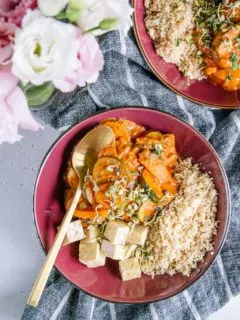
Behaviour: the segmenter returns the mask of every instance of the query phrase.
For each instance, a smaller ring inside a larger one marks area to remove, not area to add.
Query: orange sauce
[[[231,91],[240,90],[240,25],[235,25],[225,32],[219,32],[212,41],[212,49],[204,50],[200,47],[199,49],[204,53],[204,61],[206,65],[205,69],[205,73],[210,82],[215,85],[221,86],[224,90]]]
[[[143,202],[140,197],[140,202],[135,210],[140,221],[148,220],[153,216],[157,206],[165,206],[172,200],[174,195],[177,191],[177,183],[173,176],[175,167],[178,157],[175,146],[175,136],[172,134],[163,134],[158,131],[148,131],[143,127],[138,125],[131,121],[120,119],[107,119],[101,123],[101,125],[110,127],[113,131],[115,135],[115,142],[101,150],[98,155],[98,158],[90,175],[84,179],[82,196],[75,211],[74,216],[86,220],[94,220],[100,216],[100,223],[106,219],[109,211],[113,210],[122,211],[122,219],[128,221],[132,219],[127,210],[133,205],[134,200],[128,197],[130,190],[140,189],[145,190],[148,200]],[[65,205],[67,210],[71,202],[74,194],[73,190],[77,182],[75,171],[70,167],[68,172],[65,176],[65,180],[70,188],[67,189],[65,195]],[[121,195],[120,191],[115,188],[122,184]]]

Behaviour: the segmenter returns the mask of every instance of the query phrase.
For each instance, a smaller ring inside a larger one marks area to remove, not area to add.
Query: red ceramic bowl
[[[134,29],[139,48],[149,66],[152,70],[156,77],[172,90],[176,93],[194,102],[205,105],[217,108],[235,109],[240,108],[240,91],[230,92],[225,91],[219,87],[210,84],[207,80],[199,81],[192,81],[189,87],[187,80],[180,73],[175,65],[165,62],[161,57],[157,55],[152,41],[146,29],[144,21],[145,11],[144,0],[133,0],[133,5],[135,10],[133,18],[134,22]]]
[[[108,260],[106,266],[93,269],[90,269],[78,262],[78,243],[66,246],[61,249],[55,264],[61,274],[78,288],[93,296],[112,302],[133,303],[145,303],[164,299],[180,292],[197,280],[211,265],[222,246],[226,235],[229,219],[229,208],[230,204],[228,183],[225,172],[215,151],[202,135],[189,125],[169,114],[151,109],[131,107],[129,108],[120,108],[107,111],[94,115],[73,126],[56,141],[47,154],[41,166],[36,182],[34,193],[34,219],[39,238],[44,249],[48,250],[52,243],[56,232],[56,228],[60,223],[64,214],[63,198],[64,186],[62,177],[66,168],[66,164],[75,143],[89,130],[95,126],[103,119],[114,117],[128,119],[148,128],[172,133],[176,136],[176,146],[181,157],[192,157],[194,162],[201,164],[203,170],[210,172],[214,179],[219,194],[217,219],[219,220],[218,232],[214,239],[214,255],[207,254],[203,263],[199,263],[200,273],[193,271],[190,277],[185,277],[178,274],[174,276],[162,275],[154,278],[144,275],[139,279],[124,282],[120,279],[117,261]]]

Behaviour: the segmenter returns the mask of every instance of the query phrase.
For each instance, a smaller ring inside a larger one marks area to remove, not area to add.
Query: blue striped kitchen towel
[[[53,272],[38,308],[26,307],[22,320],[73,320],[77,319],[102,320],[179,320],[204,319],[227,303],[231,298],[240,292],[240,195],[239,191],[240,179],[240,110],[234,111],[219,111],[199,106],[186,100],[172,92],[156,79],[144,61],[137,47],[132,29],[127,38],[115,30],[99,38],[105,61],[105,67],[97,82],[85,88],[65,95],[58,93],[54,95],[47,105],[36,111],[36,115],[56,128],[63,130],[85,117],[92,114],[98,110],[120,106],[145,106],[163,110],[175,115],[188,122],[199,130],[214,146],[222,160],[226,170],[231,187],[232,215],[229,232],[224,246],[216,261],[203,277],[187,290],[170,299],[152,304],[138,305],[125,305],[108,303],[91,297],[73,287],[70,283],[55,271]]]

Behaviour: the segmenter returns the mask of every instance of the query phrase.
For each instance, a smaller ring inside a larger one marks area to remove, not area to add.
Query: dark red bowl
[[[169,114],[155,110],[144,108],[131,107],[110,110],[92,116],[75,125],[66,132],[56,141],[47,154],[40,168],[36,182],[34,193],[34,218],[37,231],[44,250],[48,250],[52,243],[56,232],[56,228],[60,223],[64,215],[63,198],[64,185],[62,177],[73,146],[85,133],[104,119],[114,117],[128,119],[151,129],[172,133],[176,136],[176,146],[181,157],[192,157],[193,161],[201,164],[202,170],[210,172],[214,179],[219,196],[217,217],[219,221],[218,232],[214,239],[214,255],[207,254],[204,261],[199,264],[200,272],[193,271],[190,277],[185,277],[178,274],[174,276],[162,275],[154,278],[144,275],[139,279],[124,282],[120,279],[117,262],[108,260],[106,266],[93,269],[90,269],[78,262],[78,244],[64,246],[60,251],[55,265],[62,275],[80,289],[91,295],[111,302],[134,303],[146,303],[168,298],[178,293],[186,288],[199,278],[211,265],[222,246],[225,238],[229,221],[229,209],[230,205],[228,181],[225,172],[217,155],[213,148],[200,133],[188,124]]]
[[[165,62],[161,57],[157,55],[152,41],[148,33],[144,22],[145,12],[144,0],[132,0],[134,8],[134,13],[133,18],[135,35],[140,50],[149,66],[157,78],[163,82],[167,86],[176,93],[194,102],[201,104],[210,106],[214,108],[235,109],[240,108],[240,91],[230,92],[225,91],[219,87],[211,84],[206,80],[198,81],[191,81],[191,85],[189,87],[187,79],[181,75],[176,66],[176,65]]]

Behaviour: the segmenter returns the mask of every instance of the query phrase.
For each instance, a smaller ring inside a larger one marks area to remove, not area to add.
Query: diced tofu
[[[103,253],[103,254],[112,259],[117,260],[122,260],[125,258],[126,250],[126,246],[124,245],[118,244],[114,244],[104,239],[103,241],[102,239],[102,244],[101,249]]]
[[[85,233],[86,237],[80,241],[81,244],[88,243],[94,243],[96,242],[98,237],[99,237],[99,228],[96,226],[90,225],[86,230],[85,228]]]
[[[143,225],[136,225],[133,229],[129,234],[127,238],[127,242],[129,243],[143,246],[147,238],[148,232],[148,227]]]
[[[99,243],[95,243],[81,244],[80,242],[79,249],[79,261],[91,268],[97,267],[105,265],[106,256],[101,252]]]
[[[97,259],[93,261],[91,261],[87,263],[86,264],[88,268],[93,268],[97,267],[104,266],[106,261],[106,257],[101,251],[100,254],[98,258],[99,259]]]
[[[85,238],[85,236],[81,222],[81,220],[77,220],[72,222],[71,222],[68,227],[65,237],[63,241],[63,245],[69,244],[80,240],[84,238]]]
[[[119,262],[119,268],[121,276],[123,281],[125,281],[141,277],[141,271],[139,263],[137,258],[132,258],[122,261]]]
[[[137,245],[133,244],[127,244],[125,245],[126,249],[125,255],[124,259],[127,259],[133,256],[137,247]]]
[[[129,226],[125,223],[121,221],[109,221],[107,225],[105,230],[104,235],[112,244],[124,244],[126,241],[129,231]]]

